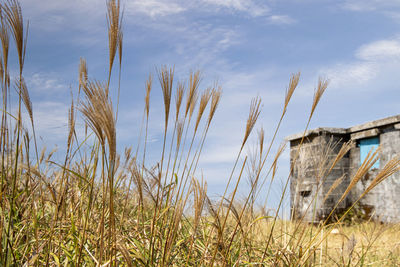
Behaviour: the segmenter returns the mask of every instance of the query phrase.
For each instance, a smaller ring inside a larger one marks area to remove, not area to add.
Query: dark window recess
[[[311,192],[312,191],[309,190],[305,191],[300,191],[300,195],[303,197],[307,197],[310,196]]]

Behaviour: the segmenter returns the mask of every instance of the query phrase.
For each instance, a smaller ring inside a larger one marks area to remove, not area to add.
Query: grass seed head
[[[175,99],[176,107],[176,121],[178,120],[181,106],[183,98],[185,91],[185,85],[181,82],[179,82],[177,88]]]
[[[245,134],[242,143],[242,147],[243,147],[247,140],[259,116],[261,112],[261,108],[260,110],[261,104],[261,98],[257,97],[251,100],[250,110],[246,125]]]
[[[197,131],[201,118],[208,103],[211,97],[211,92],[209,88],[205,90],[201,96],[200,101],[198,112],[198,115],[196,121],[195,128],[195,132]]]
[[[29,94],[24,78],[21,78],[21,81],[17,81],[16,83],[16,87],[20,89],[20,91],[21,97],[29,115],[31,122],[33,122],[33,114],[32,103]]]
[[[329,84],[329,80],[325,79],[324,79],[320,77],[318,82],[318,86],[316,90],[315,90],[312,107],[311,109],[310,118],[311,118],[322,96],[327,88]]]
[[[109,72],[111,72],[116,53],[118,46],[119,42],[122,42],[122,35],[120,34],[122,17],[120,13],[120,0],[107,0],[107,24],[108,28],[109,50]],[[122,47],[120,53],[122,57]]]
[[[286,91],[285,101],[284,106],[283,113],[285,113],[287,109],[287,107],[294,92],[299,82],[300,76],[300,72],[299,72],[295,74],[292,74],[291,79],[290,77],[289,85]]]
[[[187,99],[185,113],[185,117],[188,115],[189,111],[194,109],[195,108],[190,106],[197,104],[196,103],[197,101],[198,87],[201,79],[201,75],[200,71],[196,71],[196,72],[193,73],[193,72],[190,73],[189,82],[188,89],[189,87],[189,92],[187,96]]]
[[[9,25],[14,38],[17,50],[20,68],[20,72],[21,74],[23,69],[26,49],[26,36],[24,36],[24,25],[22,13],[20,3],[16,0],[7,0],[3,7],[3,12],[4,10]]]
[[[158,71],[158,76],[161,87],[163,93],[165,112],[165,125],[167,125],[169,116],[171,99],[172,89],[174,74],[174,68],[172,68],[168,69],[166,66],[162,66],[160,71]]]
[[[212,88],[211,97],[211,102],[210,111],[209,113],[207,125],[209,126],[214,116],[219,103],[222,95],[222,87],[217,84],[216,83],[213,89]]]
[[[150,74],[145,86],[146,88],[145,105],[146,114],[147,118],[149,117],[150,101],[150,94],[152,87],[152,79],[153,79],[151,74]]]

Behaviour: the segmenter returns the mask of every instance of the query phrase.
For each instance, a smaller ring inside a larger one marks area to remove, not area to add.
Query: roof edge
[[[343,128],[324,127],[320,127],[318,128],[299,133],[287,136],[285,139],[287,141],[291,141],[295,140],[300,139],[304,136],[305,137],[309,136],[313,134],[317,134],[318,135],[322,133],[330,133],[340,135],[346,134],[348,133],[347,129]]]
[[[309,130],[295,134],[290,135],[285,138],[286,141],[292,141],[300,139],[304,136],[305,137],[315,134],[329,133],[339,135],[347,134],[351,134],[375,128],[382,127],[387,125],[400,123],[400,115],[394,115],[396,116],[387,117],[382,119],[376,120],[361,124],[348,128],[319,127],[315,129]]]

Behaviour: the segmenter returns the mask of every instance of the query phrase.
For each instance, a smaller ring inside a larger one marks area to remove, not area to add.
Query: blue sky
[[[177,79],[185,79],[191,70],[201,69],[203,75],[202,88],[207,88],[217,79],[223,88],[223,96],[200,162],[200,170],[208,182],[210,194],[221,194],[239,148],[242,139],[251,98],[259,95],[263,101],[263,110],[256,129],[263,125],[266,132],[267,142],[271,138],[282,108],[285,92],[291,73],[301,71],[300,84],[289,106],[288,113],[277,139],[275,150],[285,136],[302,131],[305,126],[312,100],[312,96],[319,76],[330,79],[330,85],[319,106],[311,124],[311,128],[323,126],[344,127],[398,114],[400,57],[400,2],[395,0],[226,0],[126,0],[121,2],[124,8],[124,52],[118,137],[119,146],[136,145],[143,108],[144,84],[149,73],[162,64],[175,65]],[[89,76],[101,80],[106,80],[108,58],[106,24],[106,6],[104,0],[21,0],[24,16],[30,23],[25,76],[32,97],[36,127],[43,140],[42,145],[63,147],[67,130],[67,111],[70,101],[70,90],[76,95],[79,57],[84,57],[88,62]],[[150,148],[155,154],[160,146],[163,123],[161,90],[155,85],[151,98]],[[277,181],[273,189],[277,195],[289,171],[289,154],[287,148],[280,161]],[[253,137],[249,142],[250,147],[256,143]]]

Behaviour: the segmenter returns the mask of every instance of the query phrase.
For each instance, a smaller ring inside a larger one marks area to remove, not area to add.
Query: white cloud
[[[339,63],[322,70],[320,73],[331,79],[331,87],[347,87],[350,85],[365,85],[366,83],[378,78],[386,73],[392,72],[393,68],[400,68],[400,40],[396,39],[388,39],[386,40],[381,40],[369,43],[361,46],[355,51],[354,55],[356,59],[352,62],[343,63]]]
[[[33,102],[33,113],[34,117],[35,127],[37,131],[37,135],[43,137],[47,141],[56,142],[60,144],[64,140],[68,130],[68,110],[69,106],[61,102],[48,101],[44,102]]]
[[[126,6],[127,12],[132,13],[140,13],[148,16],[154,18],[158,16],[165,16],[180,13],[186,10],[183,6],[177,3],[172,1],[156,0],[148,0],[144,1],[142,0],[137,1],[127,2]]]
[[[376,61],[389,60],[391,61],[400,59],[400,40],[382,40],[368,44],[361,47],[357,50],[356,55],[359,59],[371,61]]]
[[[37,92],[47,93],[52,92],[56,93],[62,90],[68,89],[66,88],[68,87],[64,84],[54,75],[43,73],[35,73],[26,79],[28,87],[34,91]]]
[[[343,5],[343,8],[354,11],[372,11],[376,10],[389,9],[395,7],[400,7],[400,2],[397,0],[346,0]]]
[[[281,25],[287,25],[296,23],[296,20],[287,15],[273,15],[268,17],[268,21],[272,24]]]
[[[374,78],[376,75],[379,67],[375,64],[370,62],[356,62],[352,63],[343,63],[337,64],[326,69],[321,71],[321,75],[328,77],[330,80],[330,87],[337,88],[347,86],[350,84],[364,84]]]
[[[71,26],[73,25],[82,28],[92,27],[93,21],[104,16],[106,11],[106,6],[105,1],[102,3],[101,8],[96,8],[100,3],[96,0],[56,0],[58,1],[50,0],[41,0],[39,5],[36,0],[21,0],[21,5],[25,18],[33,21],[33,25],[39,25],[42,29],[52,31],[59,30],[67,25]]]
[[[270,9],[264,4],[258,4],[251,0],[202,0],[206,3],[213,5],[231,9],[231,10],[248,13],[249,15],[253,17],[257,17],[262,16],[268,13]]]
[[[214,164],[229,163],[229,164],[234,162],[236,158],[240,148],[240,143],[236,143],[238,144],[223,147],[219,146],[214,146],[207,149],[207,147],[203,153],[202,152],[201,159],[201,164]]]

